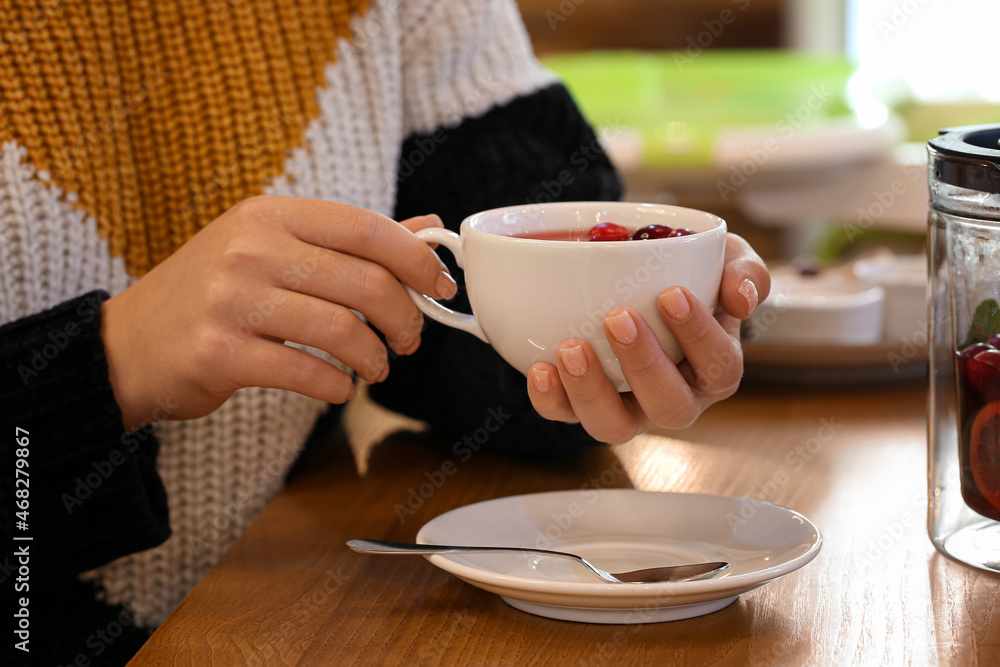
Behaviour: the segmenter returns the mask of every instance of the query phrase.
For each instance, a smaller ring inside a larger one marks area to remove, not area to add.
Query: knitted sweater
[[[241,389],[216,412],[199,420],[162,422],[126,435],[111,389],[100,331],[100,303],[127,288],[233,204],[251,195],[276,194],[335,200],[401,218],[436,211],[453,230],[474,210],[551,199],[555,182],[561,199],[616,199],[621,193],[616,175],[563,87],[535,61],[513,0],[212,0],[144,0],[127,3],[58,1],[0,9],[0,430],[3,434],[0,512],[5,537],[31,536],[31,652],[48,664],[85,657],[105,664],[127,658],[276,494],[318,421],[331,406],[290,392],[258,388]],[[524,378],[473,336],[430,323],[418,354],[393,360],[389,380],[371,388],[375,401],[427,423],[447,443],[474,432],[496,407],[512,415],[486,446],[508,452],[560,454],[592,443],[580,428],[543,420],[529,407]],[[17,515],[13,438],[26,431],[31,486],[29,515]],[[113,625],[126,631],[114,642],[94,638]]]

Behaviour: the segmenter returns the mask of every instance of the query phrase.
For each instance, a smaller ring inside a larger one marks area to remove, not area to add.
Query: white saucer
[[[600,581],[581,565],[568,559],[516,554],[429,555],[429,562],[473,585],[501,596],[511,606],[530,613],[555,619],[594,623],[631,624],[678,620],[714,612],[735,601],[739,595],[804,566],[819,553],[821,536],[816,526],[798,512],[753,499],[696,494],[646,492],[628,489],[582,489],[499,498],[455,509],[433,519],[421,528],[415,540],[420,543],[473,546],[490,545],[535,547],[576,553],[611,572],[665,565],[727,560],[731,567],[707,580],[652,584],[611,584]]]

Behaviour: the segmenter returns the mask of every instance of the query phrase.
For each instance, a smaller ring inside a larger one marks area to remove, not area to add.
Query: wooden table
[[[366,478],[358,478],[350,452],[341,445],[320,465],[299,477],[274,501],[143,647],[133,664],[426,665],[975,665],[1000,665],[1000,612],[994,613],[1000,577],[957,564],[935,552],[925,532],[926,436],[924,383],[821,390],[744,387],[736,397],[709,410],[694,427],[672,436],[647,436],[619,448],[595,450],[572,464],[542,465],[508,461],[479,451],[465,463],[416,437],[395,437],[374,451]],[[354,536],[411,541],[422,524],[442,512],[472,502],[512,494],[600,485],[758,497],[799,510],[822,530],[825,544],[817,559],[800,570],[747,594],[722,611],[691,620],[636,626],[586,625],[527,615],[419,559],[362,556],[349,551],[343,543]]]

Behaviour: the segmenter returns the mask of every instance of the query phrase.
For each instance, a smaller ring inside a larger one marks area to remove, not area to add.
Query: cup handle
[[[417,307],[425,314],[431,318],[441,323],[474,335],[483,341],[489,343],[475,316],[454,311],[442,305],[428,296],[414,290],[407,286],[407,291]],[[450,250],[453,254],[460,268],[465,268],[465,257],[461,239],[459,235],[449,230],[441,228],[426,228],[415,232],[416,236],[428,243],[438,243]]]

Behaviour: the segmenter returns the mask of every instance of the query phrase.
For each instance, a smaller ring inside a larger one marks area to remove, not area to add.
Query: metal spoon
[[[583,565],[600,578],[611,583],[653,583],[672,582],[701,579],[728,568],[729,562],[712,562],[649,568],[617,573],[610,573],[595,566],[582,557],[571,553],[532,548],[516,547],[457,546],[443,545],[417,544],[361,539],[347,541],[347,546],[359,553],[400,555],[399,554],[423,555],[473,553],[524,553],[567,558],[575,560]]]

